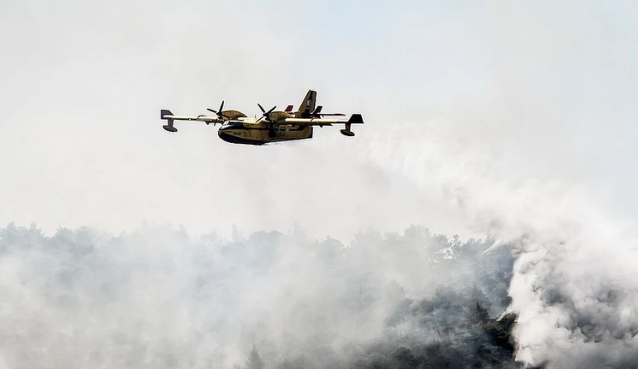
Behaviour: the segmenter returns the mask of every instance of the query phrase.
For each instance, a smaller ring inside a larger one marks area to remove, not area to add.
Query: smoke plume
[[[409,145],[396,146],[379,144],[384,150],[377,156],[375,151],[366,152],[391,170],[401,173],[428,191],[439,192],[463,213],[470,227],[479,232],[485,232],[495,243],[490,250],[502,247],[510,249],[516,257],[508,292],[512,300],[508,310],[519,317],[514,332],[517,344],[516,360],[530,365],[551,368],[625,368],[638,366],[637,348],[638,272],[636,268],[638,239],[635,222],[615,215],[600,205],[599,197],[584,188],[557,181],[542,181],[524,174],[516,178],[508,160],[497,157],[495,150],[469,140],[465,146],[451,144],[452,140],[445,139],[445,128],[441,128],[442,133],[433,138],[413,135]]]
[[[146,225],[133,232],[112,237],[87,228],[73,230],[61,229],[49,238],[36,227],[22,228],[11,224],[0,231],[0,290],[3,297],[0,312],[1,361],[9,368],[46,367],[84,368],[227,368],[234,367],[303,368],[442,367],[460,368],[480,363],[515,368],[510,331],[514,317],[496,320],[510,302],[506,289],[514,259],[505,248],[483,254],[493,241],[451,239],[419,227],[410,227],[401,234],[361,233],[349,246],[331,238],[311,240],[300,229],[292,233],[257,232],[243,237],[237,230],[229,241],[212,234],[191,239],[183,229]]]

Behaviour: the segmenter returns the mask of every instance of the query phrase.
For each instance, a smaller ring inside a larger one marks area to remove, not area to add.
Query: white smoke
[[[437,269],[431,258],[435,238],[414,231],[401,236],[360,235],[348,255],[348,263],[334,261],[345,256],[341,243],[330,239],[317,243],[300,234],[284,236],[260,232],[228,242],[214,235],[194,240],[183,233],[153,227],[112,239],[88,232],[57,232],[53,250],[29,246],[28,240],[15,236],[17,246],[4,251],[0,267],[3,321],[11,322],[10,329],[3,329],[3,359],[8,365],[58,360],[67,367],[168,367],[187,362],[194,367],[241,364],[254,343],[264,357],[277,363],[304,353],[318,368],[336,364],[321,360],[343,354],[346,347],[361,345],[384,335],[385,321],[398,304],[395,283],[411,298],[429,297],[438,287],[456,283],[460,289],[474,278],[474,268]],[[387,172],[400,173],[433,197],[444,197],[467,217],[468,225],[498,241],[485,255],[497,252],[506,245],[518,256],[509,288],[512,300],[509,310],[519,315],[515,332],[518,361],[550,368],[622,368],[635,366],[637,346],[638,273],[633,265],[638,244],[634,224],[595,205],[596,198],[581,188],[531,179],[515,182],[502,177],[499,165],[505,165],[483,146],[470,142],[453,146],[444,133],[405,137],[401,146],[391,145],[409,124],[369,139],[375,144],[369,149],[355,145],[339,154],[369,158]],[[34,347],[40,347],[39,355],[26,355]],[[2,234],[5,241],[13,236],[9,229]],[[397,325],[397,329],[414,330],[412,326]],[[82,245],[88,248],[84,258]]]
[[[519,314],[518,327],[515,331],[519,350],[516,358],[534,365],[547,364],[547,368],[615,368],[634,367],[638,365],[637,315],[638,311],[638,269],[634,268],[638,257],[635,224],[612,216],[590,202],[586,193],[575,189],[564,191],[531,181],[523,186],[510,189],[495,183],[483,186],[477,181],[468,186],[458,195],[463,207],[483,229],[502,242],[509,244],[519,256],[509,290],[513,300],[510,310]]]
[[[519,314],[520,321],[516,334],[520,349],[518,357],[533,364],[548,363],[548,368],[563,368],[568,367],[591,368],[613,367],[618,368],[638,366],[638,340],[635,336],[638,332],[638,270],[634,267],[638,257],[636,237],[630,231],[632,227],[621,220],[602,215],[600,209],[588,206],[582,197],[577,201],[565,201],[565,205],[540,209],[536,216],[520,216],[516,224],[502,224],[492,229],[495,234],[512,237],[507,227],[519,226],[528,230],[525,234],[521,234],[514,244],[520,254],[511,283],[510,292],[513,298],[511,309]],[[540,205],[528,203],[535,207]]]
[[[410,178],[427,190],[443,193],[450,202],[464,213],[469,225],[477,232],[484,232],[497,240],[495,247],[507,245],[518,255],[509,291],[513,300],[509,310],[520,316],[515,333],[518,346],[517,359],[531,365],[545,365],[549,368],[622,368],[638,366],[638,272],[638,241],[635,222],[617,216],[600,206],[600,199],[583,188],[559,182],[548,182],[531,178],[518,180],[502,176],[507,160],[496,156],[483,145],[471,142],[464,146],[458,145],[458,141],[446,139],[444,128],[441,133],[432,137],[410,135],[408,144],[394,147],[378,142],[387,151],[374,159]],[[375,155],[375,151],[367,151],[366,155]],[[392,136],[401,130],[387,132]]]
[[[53,237],[46,237],[35,227],[28,229],[10,225],[0,231],[0,356],[9,368],[52,367],[77,368],[229,368],[243,363],[254,344],[270,369],[285,361],[302,358],[308,362],[304,367],[326,368],[347,367],[348,362],[364,354],[364,346],[389,335],[417,333],[421,342],[435,339],[434,329],[419,326],[418,320],[422,315],[388,326],[387,319],[401,306],[410,312],[410,300],[433,297],[438,289],[450,289],[459,296],[471,290],[477,297],[467,297],[468,301],[480,302],[497,314],[503,311],[506,279],[512,260],[499,257],[475,259],[490,243],[470,241],[464,249],[459,240],[435,236],[420,227],[407,228],[403,234],[363,233],[348,248],[331,238],[320,241],[310,240],[300,231],[288,235],[275,232],[255,232],[244,238],[236,232],[234,240],[223,240],[213,234],[193,240],[183,231],[164,226],[145,226],[133,233],[113,237],[87,229],[70,230],[60,229]],[[433,311],[448,329],[460,330],[462,318],[443,309]],[[459,253],[454,260],[447,256],[450,247]]]
[[[58,224],[92,224],[118,229],[141,219],[179,219],[192,227],[243,221],[255,229],[289,227],[292,219],[313,225],[315,233],[345,234],[357,228],[404,227],[420,210],[439,221],[437,230],[450,223],[444,213],[456,205],[476,234],[488,234],[519,253],[510,289],[513,300],[510,309],[521,315],[517,335],[519,360],[551,367],[636,367],[636,327],[635,225],[598,206],[595,195],[561,182],[546,182],[552,176],[590,179],[598,175],[621,194],[616,199],[634,198],[635,171],[631,171],[635,132],[636,14],[635,4],[503,3],[463,8],[461,17],[392,6],[411,17],[383,13],[384,22],[362,17],[361,7],[322,7],[323,14],[359,22],[350,30],[305,24],[310,7],[284,13],[286,7],[259,8],[203,2],[187,7],[146,2],[127,3],[127,13],[107,1],[93,8],[67,1],[55,8],[8,1],[2,3],[3,34],[11,52],[1,59],[3,119],[2,163],[2,202],[4,219],[45,222],[50,230]],[[184,358],[199,358],[192,366],[241,362],[255,340],[262,344],[257,330],[240,331],[239,325],[291,326],[271,342],[300,342],[292,332],[319,330],[313,337],[333,336],[345,340],[374,335],[388,307],[380,303],[362,315],[336,314],[344,319],[324,320],[336,296],[352,296],[339,288],[359,267],[386,265],[397,249],[380,257],[364,254],[357,268],[337,272],[314,265],[312,250],[287,247],[269,274],[260,275],[210,251],[221,248],[217,238],[207,238],[210,247],[153,229],[150,235],[92,239],[73,243],[100,246],[85,259],[65,247],[64,232],[57,234],[58,249],[13,249],[2,256],[0,268],[1,366],[171,367]],[[353,142],[320,135],[311,143],[264,149],[212,145],[201,131],[182,129],[179,137],[164,138],[155,113],[161,106],[192,111],[224,98],[242,107],[265,98],[279,101],[309,87],[321,90],[327,106],[361,110],[367,122]],[[385,283],[395,277],[415,298],[431,292],[433,272],[408,253],[373,274]],[[335,64],[332,53],[321,53],[309,60],[294,48],[283,48],[256,63],[246,62],[253,51],[285,41],[292,46],[315,40],[327,50],[345,51],[349,56]],[[199,264],[206,260],[221,267],[217,288],[195,291],[193,282],[210,269]],[[457,122],[405,122],[411,118],[437,114]],[[269,196],[291,186],[305,191],[287,191],[285,202]],[[358,318],[374,323],[353,330],[346,322]],[[329,29],[337,30],[340,42],[316,36]],[[243,87],[256,82],[270,86],[269,93]],[[219,19],[212,32],[208,14],[230,14]],[[312,310],[313,325],[294,314]],[[295,36],[284,19],[300,23]],[[405,63],[388,63],[377,50]],[[297,302],[317,309],[294,308],[290,296]],[[417,187],[394,185],[406,178]],[[239,57],[220,59],[219,50]],[[265,347],[262,352],[282,352],[282,348]],[[243,192],[247,198],[228,196],[232,191]],[[299,351],[298,343],[283,350]]]

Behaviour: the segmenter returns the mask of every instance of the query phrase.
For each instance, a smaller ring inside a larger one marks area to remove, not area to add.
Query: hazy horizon
[[[36,225],[48,237],[85,227],[110,237],[128,237],[146,226],[183,230],[194,239],[213,233],[230,243],[235,228],[247,235],[265,231],[290,235],[297,229],[318,242],[335,238],[347,247],[366,231],[401,235],[412,226],[425,227],[434,234],[493,240],[516,256],[508,292],[513,300],[508,310],[518,314],[518,359],[537,364],[546,361],[558,368],[582,360],[617,368],[634,362],[635,271],[638,214],[637,121],[636,89],[638,85],[638,5],[627,1],[608,3],[585,1],[506,3],[494,1],[440,3],[431,1],[302,3],[277,0],[266,3],[246,0],[232,2],[68,1],[56,3],[11,0],[0,3],[0,42],[4,51],[0,64],[0,227]],[[175,135],[162,130],[159,109],[169,109],[176,114],[203,114],[224,100],[227,108],[258,115],[258,103],[268,106],[298,105],[308,89],[318,90],[318,102],[327,111],[362,114],[365,120],[352,138],[342,136],[336,126],[316,129],[312,140],[256,147],[229,144],[218,139],[215,126],[183,121]],[[188,288],[189,279],[171,286]],[[63,265],[68,255],[56,256]],[[19,262],[29,264],[29,253]]]

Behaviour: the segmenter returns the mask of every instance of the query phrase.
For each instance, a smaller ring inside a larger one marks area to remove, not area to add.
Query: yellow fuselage
[[[219,137],[225,141],[238,144],[261,145],[272,142],[306,139],[312,138],[313,127],[304,125],[275,125],[268,123],[233,120],[225,122],[218,132]]]

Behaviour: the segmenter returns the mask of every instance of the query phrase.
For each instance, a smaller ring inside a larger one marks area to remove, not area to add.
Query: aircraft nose
[[[227,142],[231,142],[230,140],[230,136],[229,134],[224,132],[220,129],[218,132],[218,137]]]

